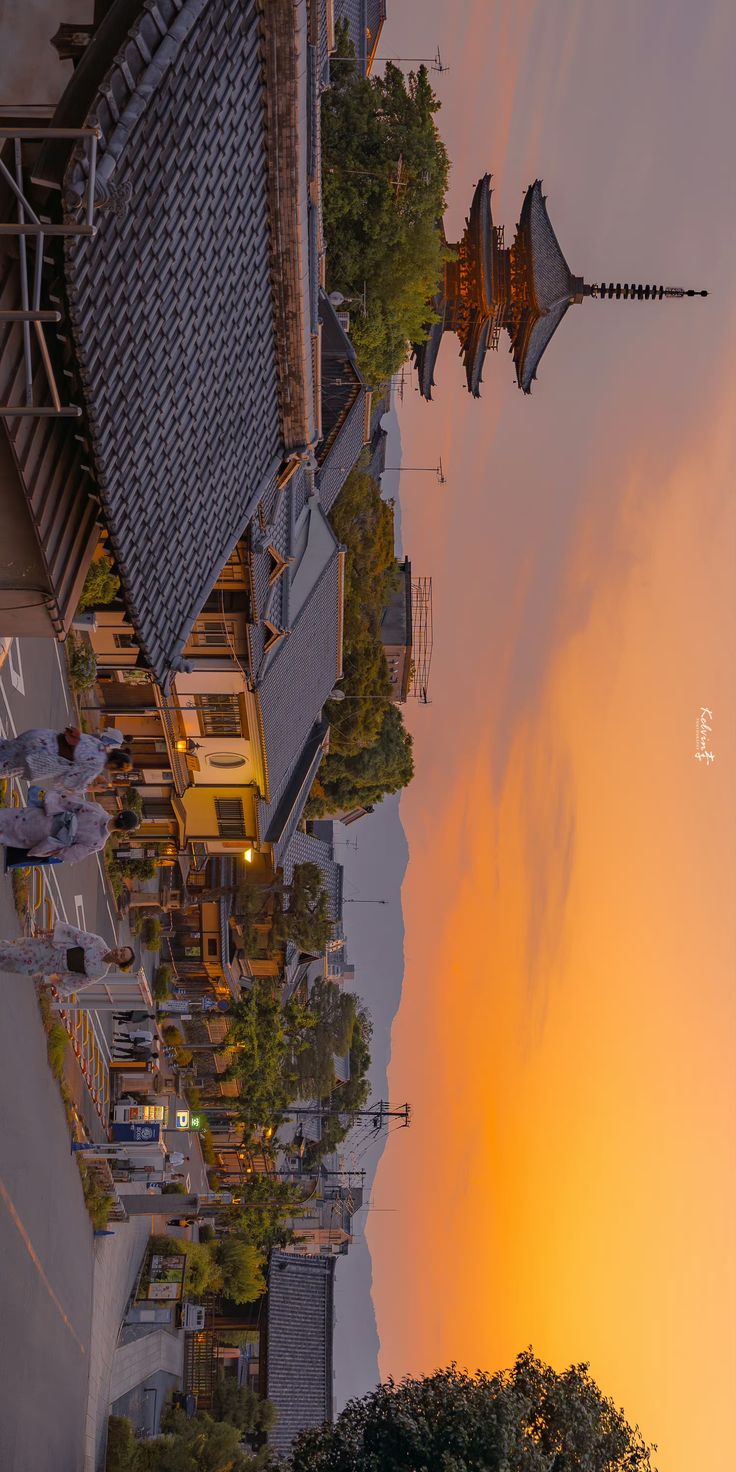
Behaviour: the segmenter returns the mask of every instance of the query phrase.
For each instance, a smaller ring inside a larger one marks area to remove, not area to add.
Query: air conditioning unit
[[[203,1306],[187,1302],[183,1305],[182,1314],[182,1325],[186,1332],[203,1332],[205,1325],[205,1310]]]
[[[172,783],[173,779],[173,774],[171,769],[165,768],[158,769],[150,768],[146,768],[141,770],[143,771],[143,783],[149,785],[166,785]]]

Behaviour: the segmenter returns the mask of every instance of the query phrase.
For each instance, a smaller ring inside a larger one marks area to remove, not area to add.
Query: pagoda
[[[420,393],[431,400],[435,365],[444,332],[458,335],[469,393],[478,398],[486,352],[498,348],[503,329],[509,333],[518,386],[529,395],[541,359],[569,307],[587,297],[643,300],[705,296],[709,293],[670,287],[620,284],[589,285],[570,271],[550,222],[540,180],[535,181],[526,192],[513,244],[505,247],[503,226],[494,226],[491,205],[491,175],[485,174],[477,184],[462,240],[457,245],[448,245],[442,281],[432,303],[437,320],[430,326],[426,341],[413,346],[413,358],[418,372]]]

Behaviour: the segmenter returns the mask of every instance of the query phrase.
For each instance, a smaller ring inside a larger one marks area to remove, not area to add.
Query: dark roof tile
[[[70,243],[66,254],[76,349],[83,375],[102,500],[126,598],[146,660],[162,683],[176,667],[193,622],[259,498],[273,482],[282,454],[270,272],[271,266],[266,183],[265,121],[258,0],[212,0],[188,6],[188,29],[172,4],[142,10],[107,80],[101,75],[89,112],[108,125],[99,150],[99,175],[116,186],[130,184],[131,200],[125,220],[100,210],[97,238]],[[117,125],[103,98],[116,94]],[[226,33],[237,34],[237,44],[222,45]],[[67,187],[74,184],[74,160],[67,172]]]

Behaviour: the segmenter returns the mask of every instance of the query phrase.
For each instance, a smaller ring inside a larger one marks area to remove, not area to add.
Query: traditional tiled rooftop
[[[191,625],[264,489],[273,481],[282,455],[270,273],[271,265],[266,180],[265,123],[259,4],[254,0],[158,0],[157,6],[142,5],[114,62],[102,71],[85,114],[102,124],[98,176],[103,188],[131,198],[122,218],[113,210],[98,211],[98,236],[67,247],[67,275],[74,331],[94,449],[96,475],[127,602],[146,661],[162,683],[177,666]],[[66,189],[73,187],[81,165],[73,161],[66,174]],[[94,40],[85,59],[87,87],[95,52]]]
[[[269,1265],[267,1311],[267,1395],[277,1410],[277,1424],[269,1436],[269,1446],[275,1453],[286,1454],[298,1433],[333,1418],[333,1371],[334,1257],[309,1257],[294,1253],[272,1252]]]

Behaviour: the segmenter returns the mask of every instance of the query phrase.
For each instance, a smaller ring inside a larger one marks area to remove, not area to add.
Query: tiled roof
[[[267,1309],[267,1396],[277,1410],[276,1426],[269,1434],[269,1446],[276,1453],[287,1453],[296,1436],[302,1431],[331,1420],[333,1415],[333,1373],[334,1257],[309,1257],[294,1253],[272,1252],[269,1265]]]
[[[520,324],[510,331],[518,382],[525,393],[529,393],[541,358],[573,299],[574,279],[561,250],[547,212],[541,181],[537,180],[526,192],[517,232],[530,265],[535,307],[524,313]]]
[[[314,834],[296,829],[282,858],[284,879],[287,884],[291,883],[294,867],[299,864],[312,863],[317,865],[322,875],[322,884],[328,895],[329,901],[329,918],[333,921],[339,921],[342,917],[343,903],[343,866],[335,861],[333,846]]]
[[[257,805],[257,817],[260,840],[273,844],[275,866],[281,865],[283,855],[300,820],[315,777],[324,754],[324,743],[329,728],[323,721],[317,721],[303,746],[295,755],[279,787],[269,803],[259,798]]]
[[[291,630],[274,650],[256,687],[262,713],[268,768],[271,802],[281,789],[296,753],[300,752],[315,720],[319,715],[338,677],[339,659],[339,604],[342,594],[342,554],[335,543],[334,551]]]
[[[572,284],[572,276],[559,245],[548,215],[541,182],[537,180],[527,191],[518,228],[527,231],[531,249],[534,291],[538,307],[542,311],[550,310],[565,300],[569,300]]]
[[[323,440],[317,449],[318,470],[316,480],[322,506],[327,514],[337,498],[348,475],[358,459],[366,439],[366,386],[358,367],[354,347],[338,320],[335,311],[326,294],[320,295],[320,318],[322,325],[321,363]]]
[[[162,683],[177,666],[191,626],[265,487],[273,481],[282,454],[270,272],[271,266],[267,203],[264,95],[259,0],[159,0],[141,6],[114,64],[102,69],[93,98],[77,121],[95,116],[102,128],[97,175],[103,187],[131,194],[125,215],[99,210],[97,238],[67,244],[67,274],[75,343],[84,385],[100,492],[127,603],[146,661]],[[67,191],[79,182],[79,164],[73,160],[64,179]],[[84,60],[86,86],[96,51],[94,39]]]

